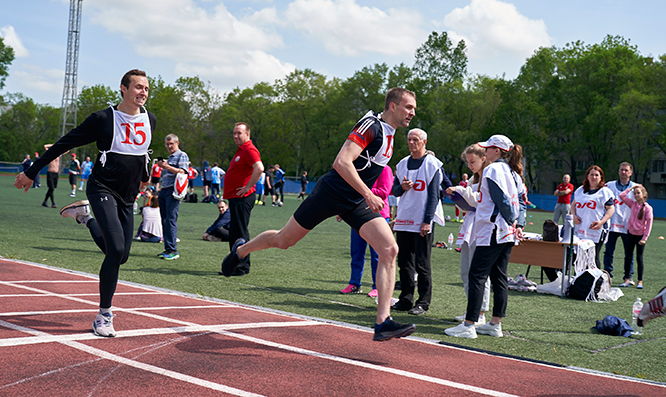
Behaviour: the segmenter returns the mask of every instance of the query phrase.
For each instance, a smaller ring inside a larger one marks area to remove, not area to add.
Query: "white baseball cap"
[[[485,142],[478,142],[478,145],[484,148],[496,147],[504,151],[510,151],[514,146],[511,140],[507,137],[503,135],[493,135]]]

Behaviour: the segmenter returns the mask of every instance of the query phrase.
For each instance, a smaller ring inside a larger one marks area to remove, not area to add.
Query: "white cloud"
[[[31,56],[29,52],[23,45],[20,39],[13,26],[9,25],[0,28],[0,35],[3,39],[4,44],[11,47],[14,51],[15,58],[23,58]]]
[[[282,38],[270,26],[277,20],[275,8],[269,8],[238,18],[231,14],[222,2],[209,12],[197,6],[193,0],[146,0],[139,2],[132,0],[118,0],[111,2],[100,0],[90,0],[85,6],[94,8],[91,20],[111,32],[122,35],[133,47],[134,53],[147,58],[159,58],[173,60],[177,65],[174,73],[198,74],[203,79],[225,86],[248,85],[260,81],[270,81],[283,76],[294,69],[293,65],[284,63],[267,52],[283,46]]]
[[[289,4],[285,13],[285,27],[290,27],[308,32],[311,37],[319,41],[327,50],[335,55],[350,57],[366,52],[394,55],[412,54],[427,37],[429,33],[418,27],[422,25],[420,13],[405,8],[400,9],[392,8],[385,11],[372,7],[359,6],[355,0],[296,0]]]
[[[45,69],[39,66],[26,64],[20,64],[12,72],[11,77],[21,89],[21,91],[33,90],[41,93],[62,94],[64,78],[64,70],[55,68]]]
[[[548,35],[546,25],[543,20],[532,20],[521,14],[513,4],[508,3],[497,0],[473,0],[463,8],[456,8],[444,17],[444,25],[448,30],[450,38],[456,43],[461,39],[465,40],[468,50],[468,58],[473,59],[485,59],[506,56],[517,56],[523,59],[530,56],[536,49],[542,46],[550,46],[554,40]]]

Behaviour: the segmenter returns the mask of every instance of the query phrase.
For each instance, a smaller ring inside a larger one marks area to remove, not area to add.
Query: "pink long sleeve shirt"
[[[620,199],[631,208],[631,212],[627,226],[628,232],[634,235],[642,236],[642,240],[647,240],[650,234],[653,220],[653,208],[645,202],[644,207],[643,219],[638,219],[638,215],[642,205],[627,196],[630,189],[628,189],[620,194]]]
[[[371,189],[372,193],[384,200],[384,206],[380,213],[383,218],[389,218],[389,211],[388,198],[393,182],[393,175],[391,167],[386,166],[382,172]]]

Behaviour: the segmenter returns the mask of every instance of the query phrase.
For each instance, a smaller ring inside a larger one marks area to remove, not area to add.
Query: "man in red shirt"
[[[197,177],[199,173],[198,172],[195,168],[193,168],[191,163],[190,162],[188,169],[188,181],[189,193],[192,194],[194,193],[194,182]]]
[[[264,171],[264,166],[261,160],[259,152],[250,139],[250,127],[245,123],[236,123],[233,132],[233,139],[238,148],[225,175],[223,187],[223,198],[228,200],[231,217],[229,228],[229,242],[230,250],[237,239],[242,238],[246,240],[250,239],[248,228],[250,217],[255,201],[255,185]],[[248,253],[241,261],[231,276],[242,276],[249,273],[250,267],[250,257]]]
[[[570,177],[567,173],[563,177],[563,183],[559,184],[557,188],[553,194],[558,197],[557,203],[554,210],[554,215],[553,220],[557,223],[559,223],[560,216],[564,225],[566,215],[570,213],[571,196],[574,190],[574,186],[570,182]]]
[[[152,187],[154,187],[157,192],[159,189],[161,174],[162,169],[158,164],[154,163],[151,170],[151,178],[150,182]]]

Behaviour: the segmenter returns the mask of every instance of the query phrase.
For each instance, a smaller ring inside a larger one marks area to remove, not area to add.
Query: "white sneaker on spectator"
[[[457,337],[473,339],[477,338],[477,331],[473,325],[467,326],[464,322],[456,327],[445,329],[445,334],[450,336]]]
[[[499,324],[492,324],[492,322],[491,322],[486,323],[486,324],[475,327],[476,328],[476,332],[480,334],[493,336],[496,337],[503,337],[503,333],[501,327],[501,323]]]
[[[481,314],[478,318],[477,322],[475,322],[475,326],[479,326],[484,324],[486,323],[485,314]],[[462,322],[465,320],[466,314],[465,312],[463,315],[454,317],[454,320],[458,322]]]

